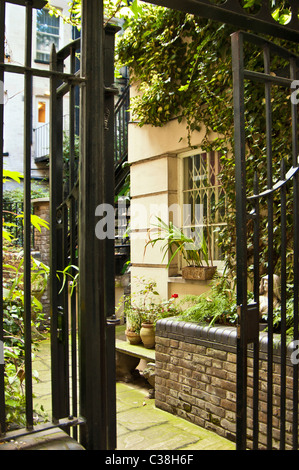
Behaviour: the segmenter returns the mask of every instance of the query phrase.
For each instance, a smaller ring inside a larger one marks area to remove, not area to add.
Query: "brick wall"
[[[34,229],[34,249],[38,254],[39,258],[42,262],[48,266],[50,262],[50,230],[44,227],[41,227],[41,231]],[[49,223],[50,222],[49,203],[49,198],[40,198],[32,201],[34,214],[45,220]],[[43,294],[40,300],[43,306],[43,311],[47,319],[50,313],[50,288],[49,283]]]
[[[236,327],[215,327],[211,328],[195,324],[166,319],[157,322],[156,333],[156,359],[155,402],[157,407],[186,419],[202,427],[234,441],[236,430]],[[259,439],[261,448],[265,448],[267,432],[266,416],[267,410],[267,369],[266,354],[267,348],[266,333],[262,333],[260,348],[260,434]],[[273,446],[279,449],[280,377],[279,351],[274,350],[273,379],[274,386],[273,405]],[[252,395],[252,358],[248,357],[248,431],[249,437],[252,414],[250,403]],[[292,408],[292,367],[287,365],[287,417]],[[288,447],[292,439],[292,424],[290,420],[286,425],[287,434],[286,439]]]

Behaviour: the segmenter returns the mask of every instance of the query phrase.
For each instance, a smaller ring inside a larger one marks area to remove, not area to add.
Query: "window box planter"
[[[187,266],[182,268],[182,276],[184,279],[191,280],[211,280],[216,272],[217,268],[216,266]]]

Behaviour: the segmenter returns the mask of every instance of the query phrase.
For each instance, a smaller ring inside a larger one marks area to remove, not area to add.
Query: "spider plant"
[[[154,225],[154,229],[150,229],[148,232],[149,239],[146,243],[145,247],[145,251],[148,245],[154,246],[158,242],[163,242],[161,249],[163,254],[162,263],[169,252],[170,253],[169,262],[168,260],[167,269],[169,267],[172,261],[177,254],[181,254],[187,263],[188,266],[204,266],[203,260],[208,267],[213,265],[209,258],[209,247],[203,232],[201,236],[201,245],[199,248],[195,243],[193,238],[186,236],[183,231],[171,222],[168,224],[164,222],[161,218],[157,217],[158,223]],[[155,238],[150,237],[153,230],[156,233]]]

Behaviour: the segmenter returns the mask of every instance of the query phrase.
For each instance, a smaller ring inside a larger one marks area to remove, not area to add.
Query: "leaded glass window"
[[[37,10],[37,27],[36,50],[36,59],[43,62],[50,62],[50,53],[53,42],[55,44],[57,51],[59,48],[59,17],[51,16],[47,10],[43,9],[44,10]]]
[[[226,225],[225,196],[219,177],[221,167],[220,156],[220,152],[202,152],[183,157],[183,226],[184,232],[201,244],[202,232],[206,238],[210,243],[210,251],[213,261],[222,259],[219,243],[219,232],[222,226]]]

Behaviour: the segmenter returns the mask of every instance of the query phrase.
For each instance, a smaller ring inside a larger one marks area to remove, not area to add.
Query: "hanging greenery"
[[[204,137],[200,145],[202,151],[221,151],[222,170],[220,175],[226,196],[227,225],[222,232],[221,242],[227,266],[233,276],[235,267],[235,198],[233,109],[231,49],[231,34],[234,30],[229,26],[197,17],[193,15],[147,4],[143,4],[138,16],[128,17],[125,24],[125,34],[120,37],[117,46],[117,56],[119,64],[129,66],[131,81],[135,84],[139,93],[131,102],[131,113],[138,125],[163,126],[173,119],[186,123],[189,136],[195,131],[204,129]],[[267,181],[264,86],[245,81],[247,180],[253,189],[253,172],[258,171],[260,189],[265,189]],[[286,159],[288,168],[291,164],[291,132],[290,93],[286,88],[274,86],[272,90],[273,148],[273,181],[279,180],[280,162],[282,158]],[[246,44],[245,51],[246,68],[263,72],[263,52],[255,46]],[[274,219],[276,256],[273,264],[279,263],[279,251],[280,245],[278,201],[274,201]],[[264,218],[261,245],[262,256],[261,263],[266,265],[267,251],[266,218]],[[290,243],[292,236],[292,214],[290,197],[289,204],[288,234]],[[272,70],[282,70],[285,66],[283,61],[272,58]],[[252,257],[252,247],[249,240],[248,257]],[[291,255],[292,247],[288,243],[288,250]],[[286,47],[294,49],[294,45],[290,44]]]

